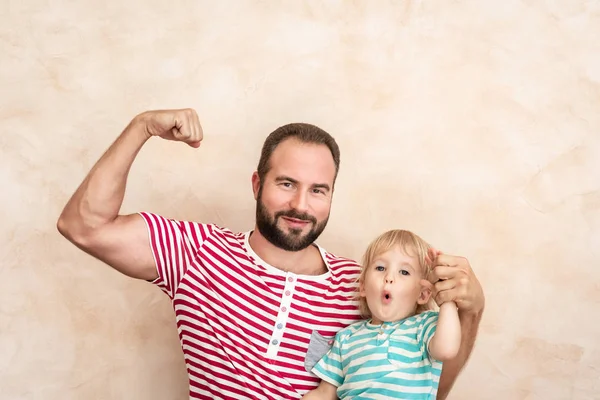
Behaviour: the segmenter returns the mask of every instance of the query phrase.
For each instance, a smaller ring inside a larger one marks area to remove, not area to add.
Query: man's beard
[[[321,235],[327,224],[329,216],[318,224],[315,217],[306,213],[301,213],[294,210],[276,212],[273,218],[271,218],[261,198],[262,190],[259,190],[256,212],[256,222],[258,230],[268,241],[277,247],[287,251],[299,251],[304,249],[311,245]],[[286,233],[276,225],[280,217],[287,217],[307,221],[312,224],[310,231],[303,237],[301,229],[289,229],[289,233]]]

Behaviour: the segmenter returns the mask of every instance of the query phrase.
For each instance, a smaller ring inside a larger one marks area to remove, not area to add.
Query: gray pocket
[[[304,365],[306,371],[310,373],[312,369],[315,365],[330,349],[333,343],[334,336],[330,337],[326,337],[320,334],[318,331],[314,330],[311,334],[310,342],[309,343]]]

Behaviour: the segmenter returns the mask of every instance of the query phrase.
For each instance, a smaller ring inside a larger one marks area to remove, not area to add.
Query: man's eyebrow
[[[287,176],[281,175],[276,177],[275,180],[279,182],[282,181],[288,181],[294,183],[298,183],[298,181],[292,178]]]
[[[279,182],[286,181],[293,183],[298,183],[298,181],[288,176],[282,175],[275,177],[275,181]],[[328,191],[330,191],[330,185],[326,183],[317,183],[319,184],[314,184],[310,187],[324,189]]]
[[[328,191],[330,190],[330,186],[328,184],[324,183],[319,183],[321,184],[315,184],[314,183],[313,188],[319,188],[324,189]]]

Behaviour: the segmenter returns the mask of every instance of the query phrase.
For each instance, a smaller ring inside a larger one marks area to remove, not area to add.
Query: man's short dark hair
[[[334,138],[328,133],[322,129],[314,125],[306,123],[291,123],[282,126],[273,131],[266,139],[263,145],[260,159],[258,164],[257,171],[261,183],[261,187],[264,178],[270,169],[269,161],[272,154],[278,145],[287,139],[294,138],[304,143],[319,144],[323,144],[328,147],[334,160],[335,168],[334,183],[338,173],[340,161],[340,150]]]

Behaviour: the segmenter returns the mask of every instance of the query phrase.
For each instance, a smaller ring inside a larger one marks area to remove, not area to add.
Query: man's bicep
[[[84,250],[95,257],[104,262],[116,270],[130,277],[151,281],[158,278],[158,274],[155,259],[149,238],[149,233],[147,225],[143,218],[138,214],[120,216],[112,222],[96,229],[88,240]]]
[[[149,281],[157,285],[172,298],[186,274],[189,266],[197,256],[198,252],[205,240],[212,233],[212,225],[173,220],[153,213],[142,212],[135,214],[120,216],[112,222],[97,228],[87,235],[84,242],[79,241],[79,246],[92,255],[111,266],[118,271],[128,276]]]

